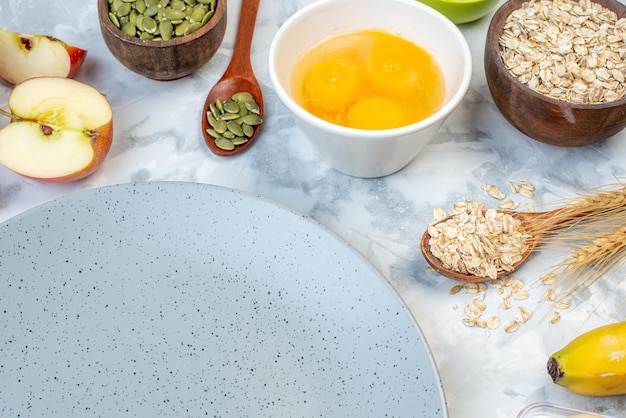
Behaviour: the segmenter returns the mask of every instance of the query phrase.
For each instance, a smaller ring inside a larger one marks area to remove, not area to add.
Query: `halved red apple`
[[[0,76],[10,83],[15,84],[30,78],[45,76],[54,76],[71,78],[82,65],[87,54],[86,50],[70,45],[54,37],[43,35],[29,35],[0,29]]]
[[[38,180],[56,182],[79,180],[94,172],[101,164],[110,150],[113,132],[112,108],[105,96],[93,87],[75,80],[61,77],[39,77],[27,80],[15,86],[8,99],[10,113],[0,109],[0,113],[11,118],[11,122],[0,130],[0,163],[16,173]]]

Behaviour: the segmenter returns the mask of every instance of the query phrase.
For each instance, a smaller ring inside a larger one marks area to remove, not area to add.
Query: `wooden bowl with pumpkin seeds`
[[[508,0],[495,13],[488,28],[484,54],[484,66],[487,83],[494,101],[503,116],[521,132],[538,141],[552,145],[574,147],[600,142],[616,134],[626,126],[626,44],[622,41],[626,36],[626,6],[615,0],[539,0]]]
[[[98,0],[98,12],[101,31],[105,43],[112,54],[117,60],[129,69],[148,78],[162,81],[179,79],[192,73],[207,63],[219,48],[223,40],[226,28],[227,0]]]

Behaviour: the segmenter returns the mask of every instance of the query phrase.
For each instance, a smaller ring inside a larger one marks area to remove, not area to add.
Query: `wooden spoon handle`
[[[260,2],[260,0],[242,0],[241,9],[237,34],[233,55],[230,63],[223,77],[238,76],[247,77],[253,75],[250,58],[251,54],[251,48],[257,14]]]

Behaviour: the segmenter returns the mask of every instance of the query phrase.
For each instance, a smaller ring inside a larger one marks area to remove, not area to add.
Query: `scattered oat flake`
[[[462,287],[461,285],[456,285],[451,288],[450,287],[449,293],[452,295],[459,293],[461,291]]]
[[[448,215],[445,210],[444,210],[441,208],[435,208],[433,211],[433,218],[435,221],[439,221],[445,219]]]
[[[520,323],[526,323],[532,316],[532,312],[525,307],[521,306],[518,306],[516,310],[517,312],[517,317]]]
[[[550,323],[553,324],[557,323],[561,318],[560,313],[555,311],[550,315],[549,320]]]
[[[469,318],[473,318],[475,319],[481,316],[482,312],[479,308],[472,304],[469,304],[465,306],[464,310],[466,314]]]
[[[532,190],[529,190],[524,188],[520,188],[519,193],[519,195],[528,198],[533,198],[534,196],[534,194]]]
[[[476,319],[472,318],[463,318],[462,321],[463,324],[469,327],[473,327],[476,326]]]
[[[536,188],[535,188],[534,184],[531,183],[527,181],[520,181],[519,183],[519,187],[530,191],[535,191]]]
[[[499,209],[510,210],[514,210],[518,208],[519,204],[519,203],[514,201],[510,199],[506,199],[501,201],[498,205]]]
[[[553,289],[547,289],[544,295],[544,299],[547,301],[551,301],[551,302],[555,301],[556,297],[555,293]]]
[[[511,321],[506,324],[505,324],[504,328],[505,332],[510,333],[512,333],[518,330],[520,325],[518,321],[514,320],[511,320]]]
[[[487,307],[487,305],[482,301],[478,299],[474,299],[474,305],[481,311],[485,311]]]
[[[492,330],[493,330],[497,329],[500,324],[500,319],[495,316],[490,316],[487,321],[487,327]]]
[[[500,190],[498,186],[494,185],[488,185],[484,183],[481,184],[481,189],[487,193],[492,197],[496,199],[501,200],[505,198],[505,197],[504,193]]]
[[[571,302],[569,300],[563,299],[558,300],[553,302],[553,307],[556,309],[562,310],[567,309],[571,306]]]
[[[550,272],[549,273],[545,273],[540,276],[540,279],[543,284],[548,285],[552,284],[556,281],[557,277],[556,273]]]

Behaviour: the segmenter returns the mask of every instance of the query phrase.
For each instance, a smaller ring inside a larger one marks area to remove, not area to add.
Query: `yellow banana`
[[[592,396],[606,396],[626,394],[626,321],[599,327],[577,337],[551,356],[547,364],[548,372],[554,383],[580,394]]]

